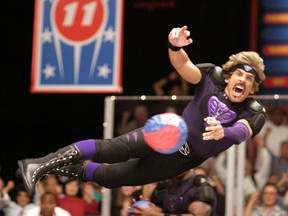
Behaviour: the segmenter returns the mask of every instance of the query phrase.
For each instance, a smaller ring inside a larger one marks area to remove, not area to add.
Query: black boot
[[[86,182],[88,181],[85,174],[85,170],[88,163],[81,163],[83,164],[69,165],[58,168],[54,168],[50,171],[47,172],[47,174],[53,174],[59,176],[65,176],[69,178],[70,179],[74,180],[78,180],[82,182]]]
[[[36,183],[41,177],[54,168],[61,167],[71,164],[77,164],[83,162],[84,158],[84,153],[80,152],[76,145],[72,144],[61,149],[54,153],[49,154],[45,157],[34,159],[30,159],[18,160],[18,164],[23,181],[25,187],[29,196],[31,196],[34,192]]]

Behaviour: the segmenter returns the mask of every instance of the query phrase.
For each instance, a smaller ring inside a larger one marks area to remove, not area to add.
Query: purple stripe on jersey
[[[138,139],[137,134],[137,132],[134,132],[133,134],[135,141],[136,143],[137,141],[137,137]]]

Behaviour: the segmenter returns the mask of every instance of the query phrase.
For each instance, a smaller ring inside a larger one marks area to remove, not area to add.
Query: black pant
[[[125,186],[143,185],[149,183],[172,178],[184,172],[201,164],[205,160],[198,157],[192,152],[186,156],[182,155],[179,151],[171,154],[162,154],[155,151],[145,143],[143,135],[143,128],[139,128],[139,129],[112,139],[99,140],[95,140],[96,144],[96,154],[92,161],[100,163],[109,163],[107,164],[103,164],[96,169],[93,177],[95,181],[102,186],[109,188],[115,188]]]

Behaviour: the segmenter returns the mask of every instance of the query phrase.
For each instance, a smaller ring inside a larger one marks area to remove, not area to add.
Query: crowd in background
[[[288,136],[287,109],[284,107],[276,106],[268,110],[266,123],[258,135],[249,139],[247,143],[245,165],[245,174],[243,182],[244,205],[243,208],[244,216],[269,215],[279,216],[288,215]],[[8,179],[0,179],[0,216],[26,216],[51,215],[51,211],[55,215],[87,216],[92,215],[101,215],[101,196],[103,188],[95,183],[90,182],[86,183],[70,180],[65,177],[60,177],[52,175],[46,175],[42,180],[37,183],[37,190],[33,196],[29,197],[22,184],[16,185]],[[216,207],[210,215],[222,216],[225,215],[225,200],[227,169],[226,158],[226,151],[214,157],[210,158],[199,167],[193,169],[193,172],[200,175],[206,176],[209,181],[210,186],[213,188],[217,202]],[[133,201],[138,200],[141,194],[144,199],[150,200],[151,196],[157,185],[157,182],[148,185],[132,186],[125,186],[112,190],[111,211],[111,216],[127,216],[129,206],[133,205]],[[117,136],[143,126],[150,116],[148,108],[144,104],[139,104],[135,106],[133,111],[124,110],[116,131]],[[173,94],[180,95],[188,95],[189,90],[189,86],[175,75],[175,72],[171,72],[168,77],[155,82],[153,87],[157,95]],[[162,112],[173,112],[177,113],[177,103],[173,103]],[[170,86],[164,89],[163,86],[169,84]],[[237,204],[237,197],[235,197],[235,207]]]

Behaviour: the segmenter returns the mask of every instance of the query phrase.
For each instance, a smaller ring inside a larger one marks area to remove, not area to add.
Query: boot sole
[[[28,195],[31,197],[33,195],[34,191],[34,189],[30,187],[29,188],[29,183],[25,175],[23,175],[24,171],[23,173],[24,167],[22,161],[21,162],[19,159],[18,164],[23,181],[24,185],[24,186]]]

